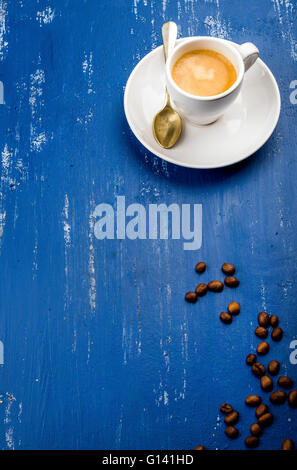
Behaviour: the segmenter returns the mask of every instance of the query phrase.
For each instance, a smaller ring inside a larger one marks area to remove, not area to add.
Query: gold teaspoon
[[[166,98],[164,107],[155,115],[153,123],[153,133],[156,140],[162,148],[170,148],[174,146],[180,136],[182,128],[182,121],[180,115],[172,108],[170,97],[166,86],[165,93],[166,91]],[[174,48],[177,36],[177,25],[173,22],[168,22],[162,25],[162,33],[163,47],[165,59],[165,64],[168,57]]]

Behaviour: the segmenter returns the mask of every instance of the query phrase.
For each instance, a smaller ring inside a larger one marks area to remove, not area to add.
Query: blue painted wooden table
[[[192,449],[200,443],[211,449],[243,449],[250,425],[255,421],[254,410],[246,408],[244,400],[249,393],[261,393],[265,402],[270,401],[245,363],[246,354],[255,350],[259,341],[254,334],[259,310],[278,314],[285,334],[281,343],[272,343],[270,353],[262,360],[280,359],[282,375],[289,374],[297,383],[296,346],[297,229],[296,208],[296,97],[293,90],[297,82],[296,6],[292,0],[269,0],[242,2],[227,0],[0,0],[0,72],[2,103],[0,107],[1,163],[0,224],[0,340],[5,352],[0,371],[0,445],[2,449]],[[250,159],[233,167],[212,171],[187,170],[164,162],[145,151],[130,132],[123,112],[123,91],[131,70],[145,54],[161,43],[160,27],[167,19],[178,22],[180,36],[203,34],[223,37],[241,43],[252,40],[259,48],[263,59],[275,75],[281,91],[282,109],[278,125],[269,142]],[[96,205],[106,203],[116,208],[116,196],[125,196],[127,204],[203,204],[202,248],[198,251],[184,251],[184,240],[116,239],[98,240],[94,233]],[[241,283],[237,291],[226,289],[221,295],[209,294],[195,305],[185,303],[184,294],[201,280],[222,279],[220,267],[225,260],[235,263]],[[276,420],[261,439],[260,449],[278,449],[286,436],[296,440],[297,411],[271,405]],[[238,427],[241,436],[235,441],[227,440],[218,407],[224,401],[231,402],[241,415]],[[242,312],[230,326],[223,325],[217,317],[232,299],[240,301]],[[200,277],[193,271],[197,260],[207,260],[208,271]]]

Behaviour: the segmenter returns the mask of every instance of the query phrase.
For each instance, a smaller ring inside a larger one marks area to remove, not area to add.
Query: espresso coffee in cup
[[[214,50],[206,49],[197,49],[186,53],[179,57],[173,66],[172,71],[172,77],[176,84],[183,90],[190,94],[198,96],[213,96],[222,93],[230,88],[235,82],[237,78],[237,72],[231,61],[224,55]]]
[[[252,43],[246,43],[242,45],[237,45],[221,38],[207,37],[199,37],[185,38],[180,41],[168,58],[166,65],[166,83],[169,94],[175,107],[182,117],[198,125],[206,125],[214,122],[223,115],[239,95],[245,73],[256,61],[259,55],[258,49]]]

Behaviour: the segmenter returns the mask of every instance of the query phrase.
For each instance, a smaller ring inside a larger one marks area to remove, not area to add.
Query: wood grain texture
[[[1,449],[192,449],[199,444],[211,449],[241,449],[255,412],[244,405],[245,396],[261,391],[259,382],[245,365],[246,354],[255,351],[258,341],[254,334],[259,310],[279,315],[285,334],[281,343],[273,343],[265,364],[272,358],[281,361],[281,373],[297,380],[296,367],[289,362],[290,342],[296,338],[296,248],[296,107],[289,102],[290,82],[296,78],[296,5],[288,0],[236,2],[229,0],[39,0],[0,0],[0,79],[4,85],[4,104],[0,106],[1,189],[0,194],[0,337],[5,349],[5,364],[1,366],[0,441]],[[253,41],[279,83],[282,99],[280,122],[268,143],[246,162],[223,170],[205,171],[182,169],[156,158],[139,145],[127,126],[123,109],[123,90],[131,70],[146,53],[161,43],[161,24],[168,19],[177,21],[180,35],[209,34],[240,42]],[[203,240],[200,252],[184,252],[182,240],[97,240],[94,236],[94,207],[102,201],[114,205],[117,195],[125,195],[128,203],[203,204]],[[224,261],[235,263],[241,283],[237,291],[225,289],[221,295],[210,293],[193,306],[184,302],[184,293],[202,282],[223,277],[219,267]],[[296,438],[296,411],[271,405],[276,421],[262,436],[260,449],[279,449],[284,438]],[[227,400],[240,412],[239,440],[227,440],[218,406]],[[241,313],[230,326],[221,324],[219,314],[234,299],[241,304]],[[197,260],[207,260],[208,270],[199,277],[194,270]]]

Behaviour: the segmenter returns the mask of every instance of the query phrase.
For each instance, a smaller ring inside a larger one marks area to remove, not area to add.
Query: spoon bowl
[[[170,105],[166,104],[162,110],[157,113],[154,119],[153,126],[153,130],[154,136],[158,144],[164,148],[170,148],[174,146],[178,139],[181,133],[182,127],[182,121],[180,116]]]

